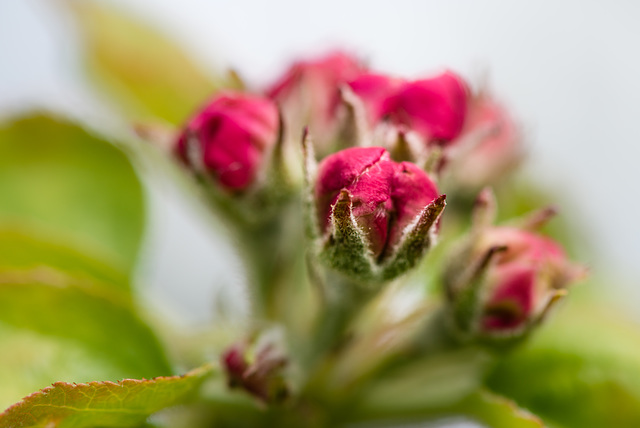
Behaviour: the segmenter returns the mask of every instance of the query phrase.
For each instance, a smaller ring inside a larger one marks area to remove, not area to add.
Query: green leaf
[[[454,415],[463,415],[476,421],[487,425],[492,428],[543,428],[544,424],[539,418],[525,410],[521,409],[513,402],[503,397],[491,393],[487,391],[481,390],[470,395],[460,402],[444,412]]]
[[[525,346],[507,357],[489,378],[488,384],[493,390],[510,397],[550,422],[566,427],[595,428],[607,427],[630,428],[640,426],[640,328],[637,323],[625,318],[620,312],[606,306],[602,301],[590,303],[573,300],[571,306],[565,308]]]
[[[470,419],[492,428],[545,428],[543,422],[536,416],[525,410],[518,407],[513,401],[481,389],[472,392],[454,401],[441,406],[434,406],[430,403],[426,402],[421,405],[414,405],[409,408],[400,407],[391,412],[390,408],[385,411],[378,411],[368,416],[377,421],[386,420],[396,423],[403,420],[408,421],[423,421],[445,419],[452,417]],[[402,397],[409,399],[413,399],[410,394]],[[445,383],[439,383],[440,387],[446,388]],[[362,417],[360,421],[367,419]]]
[[[143,190],[140,182],[130,162],[122,151],[113,145],[73,124],[40,114],[26,117],[0,127],[0,222],[7,224],[15,223],[37,228],[65,240],[66,244],[87,253],[100,255],[100,260],[108,260],[119,269],[129,272],[134,266],[141,242],[145,219]]]
[[[91,352],[80,344],[72,340],[43,335],[30,331],[9,326],[0,322],[0,388],[0,411],[32,392],[47,386],[56,381],[85,382],[97,379],[107,379],[116,380],[123,378],[123,370],[101,356]]]
[[[44,266],[51,267],[77,277],[92,278],[116,287],[122,291],[128,292],[130,288],[129,280],[125,274],[107,263],[102,262],[95,258],[90,257],[85,253],[68,247],[52,237],[43,238],[42,233],[37,234],[24,228],[14,226],[10,228],[0,226],[0,269],[32,269]]]
[[[449,417],[463,417],[475,420],[493,428],[540,428],[544,426],[538,418],[519,408],[511,401],[479,388],[486,370],[493,359],[481,349],[469,348],[435,354],[391,372],[381,379],[369,385],[356,406],[349,405],[347,412],[356,422],[377,421],[385,420],[397,422],[404,421],[431,420]]]
[[[0,323],[50,336],[66,339],[79,343],[98,358],[106,360],[120,367],[122,377],[148,377],[171,374],[171,370],[161,346],[152,331],[136,314],[130,300],[106,286],[99,286],[84,278],[78,279],[58,271],[44,267],[29,271],[0,271]]]
[[[69,3],[80,25],[86,44],[86,55],[90,73],[104,92],[119,102],[119,106],[129,118],[137,120],[160,119],[176,124],[182,123],[191,112],[202,104],[217,89],[214,81],[185,55],[179,47],[152,27],[113,7],[93,1],[70,1]]]
[[[44,427],[72,428],[100,426],[105,427],[116,427],[139,426],[151,414],[165,408],[187,402],[198,390],[203,381],[213,373],[213,366],[204,366],[182,376],[160,377],[149,380],[126,379],[118,382],[91,382],[84,384],[76,384],[57,382],[51,386],[29,396],[0,414],[0,428],[35,427]]]
[[[472,348],[444,352],[423,358],[390,373],[368,386],[361,399],[358,412],[365,415],[396,416],[415,414],[419,415],[450,406],[477,389],[488,364],[492,361],[487,354],[479,349]]]

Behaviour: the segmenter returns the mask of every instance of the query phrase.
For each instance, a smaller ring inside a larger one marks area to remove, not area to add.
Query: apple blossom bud
[[[484,92],[476,95],[470,100],[464,127],[461,134],[451,145],[456,147],[450,154],[450,162],[448,168],[448,178],[454,186],[470,189],[476,189],[497,181],[516,166],[522,157],[521,136],[518,128],[506,109]]]
[[[432,241],[436,222],[444,206],[444,196],[440,196],[436,186],[426,173],[412,163],[407,162],[397,163],[391,160],[387,151],[379,147],[345,149],[325,158],[319,166],[315,189],[317,219],[324,241],[323,254],[331,266],[345,273],[367,280],[385,280],[397,276],[413,266]]]
[[[419,80],[406,84],[392,97],[385,102],[385,114],[389,115],[395,122],[404,124],[408,127],[417,131],[432,141],[449,141],[457,137],[463,126],[466,112],[467,96],[467,87],[463,80],[454,73],[448,71],[434,78]]]
[[[404,79],[397,78],[382,74],[368,73],[363,73],[353,80],[347,83],[351,89],[363,102],[367,111],[367,117],[371,126],[375,126],[380,120],[384,118],[385,112],[383,108],[387,99],[405,83]]]
[[[332,144],[340,130],[341,125],[340,114],[345,113],[342,107],[342,99],[340,93],[340,87],[347,82],[355,78],[363,71],[363,67],[359,60],[352,56],[341,52],[334,52],[315,60],[295,62],[281,78],[266,91],[267,96],[278,103],[283,113],[287,132],[290,137],[297,138],[307,125],[322,147]]]
[[[282,374],[284,368],[287,364],[286,358],[274,351],[275,347],[267,346],[260,349],[256,346],[241,342],[233,345],[226,350],[221,357],[221,365],[227,376],[229,388],[240,388],[265,403],[274,403],[281,402],[289,396],[289,389]],[[251,355],[253,350],[256,355]]]
[[[245,190],[253,184],[263,164],[265,153],[277,142],[279,122],[277,107],[271,100],[254,95],[237,92],[225,92],[217,96],[189,121],[180,135],[174,149],[176,156],[192,169],[211,178],[228,191],[236,192]]]
[[[509,331],[522,327],[542,313],[557,291],[564,289],[572,278],[573,267],[569,264],[563,251],[558,244],[550,239],[525,230],[507,227],[495,227],[487,229],[481,239],[479,250],[503,245],[505,250],[498,253],[486,273],[486,280],[489,287],[486,301],[482,308],[480,324],[483,330],[493,332]]]
[[[354,93],[362,98],[367,108],[373,127],[382,121],[414,131],[421,135],[427,144],[438,143],[445,143],[456,138],[462,130],[466,114],[468,91],[465,82],[457,75],[450,71],[446,71],[437,77],[412,81],[405,81],[380,75],[370,74],[363,74],[349,83]]]
[[[451,258],[444,277],[445,286],[457,329],[468,335],[492,338],[519,337],[528,332],[543,319],[552,305],[565,295],[567,286],[584,275],[584,270],[569,262],[562,248],[553,240],[523,227],[509,226],[493,226],[485,224],[477,226],[463,244]],[[476,220],[487,218],[483,215],[475,215]],[[493,207],[481,206],[482,211]]]

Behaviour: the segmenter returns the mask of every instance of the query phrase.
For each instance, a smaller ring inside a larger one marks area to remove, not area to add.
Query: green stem
[[[304,389],[303,395],[313,401],[328,404],[327,400],[331,401],[331,388],[328,383],[330,373],[338,360],[343,347],[348,346],[349,334],[349,329],[362,310],[376,294],[376,289],[367,289],[361,284],[356,284],[347,278],[331,272],[324,286],[324,303],[314,326],[312,336],[302,360],[303,368],[308,375]]]
[[[282,268],[287,265],[286,255],[282,253],[279,243],[279,237],[281,226],[278,221],[275,219],[265,224],[241,227],[237,229],[237,236],[245,257],[245,267],[249,273],[248,278],[252,293],[252,311],[255,319],[272,320],[277,319],[277,311],[275,307],[274,296],[279,281],[277,279],[282,273]]]
[[[288,294],[294,293],[293,288],[305,285],[305,280],[302,260],[305,254],[299,243],[303,241],[303,228],[299,214],[299,204],[291,203],[282,207],[277,214],[266,221],[254,224],[237,224],[236,235],[245,257],[245,265],[249,273],[249,278],[251,287],[254,318],[268,321],[285,322],[287,317],[287,305],[291,304],[291,299],[287,298]]]
[[[333,290],[328,291],[326,297],[325,306],[317,325],[314,337],[314,354],[319,355],[333,352],[339,348],[347,337],[349,324],[354,320],[361,310],[371,299],[375,293],[371,290],[366,289],[341,278],[335,278],[332,286]]]

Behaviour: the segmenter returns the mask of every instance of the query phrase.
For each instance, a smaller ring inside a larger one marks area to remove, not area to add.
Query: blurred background
[[[294,58],[342,47],[368,58],[373,68],[415,78],[448,67],[460,73],[473,83],[486,82],[525,128],[528,155],[524,173],[554,194],[557,203],[591,248],[578,255],[607,286],[626,296],[624,300],[631,308],[639,303],[640,253],[640,170],[637,165],[640,154],[640,57],[637,50],[640,42],[640,3],[622,0],[615,2],[573,1],[510,2],[502,1],[344,1],[302,2],[298,1],[106,0],[161,30],[211,74],[232,66],[252,85],[261,86],[273,80]],[[5,118],[35,107],[60,111],[105,130],[119,121],[87,82],[78,29],[62,2],[46,0],[0,0],[0,115]],[[151,177],[146,248],[137,278],[146,285],[145,292],[186,324],[211,319],[213,298],[227,292],[239,297],[244,279],[240,264],[219,228],[211,227],[198,208],[167,180]]]

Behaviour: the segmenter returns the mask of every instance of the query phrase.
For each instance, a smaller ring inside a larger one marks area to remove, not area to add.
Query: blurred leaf
[[[360,401],[360,412],[365,415],[385,415],[396,414],[401,415],[417,413],[422,414],[429,409],[440,409],[458,401],[477,389],[490,361],[489,355],[478,349],[464,349],[462,350],[445,352],[424,358],[388,373],[381,379],[375,381],[367,387]]]
[[[81,344],[98,358],[108,360],[122,369],[122,376],[131,377],[149,377],[171,374],[171,369],[161,346],[152,331],[136,314],[129,300],[107,287],[97,287],[85,279],[77,279],[49,268],[41,268],[30,271],[8,271],[0,272],[0,321],[14,327],[33,331],[45,335],[69,339]]]
[[[493,390],[510,397],[550,422],[566,427],[595,428],[609,427],[628,428],[640,426],[640,327],[611,308],[605,308],[602,302],[590,303],[573,299],[571,306],[565,308],[526,345],[507,357],[489,378],[488,384]]]
[[[23,269],[31,269],[46,266],[52,267],[78,277],[83,276],[96,279],[114,286],[123,291],[129,291],[130,287],[128,278],[123,273],[111,266],[76,250],[67,247],[56,240],[43,238],[41,233],[37,236],[23,228],[0,228],[0,269],[14,268]]]
[[[443,406],[433,406],[429,404],[422,406],[414,406],[409,410],[401,410],[394,412],[377,412],[375,420],[385,419],[391,423],[389,427],[402,421],[424,421],[463,417],[472,420],[492,428],[545,428],[544,424],[538,417],[519,407],[510,400],[484,390],[477,390],[456,401]],[[404,397],[411,399],[410,395]]]
[[[57,382],[51,386],[29,396],[0,414],[0,428],[29,427],[44,427],[72,428],[100,426],[105,427],[128,427],[141,425],[149,415],[164,408],[180,404],[186,401],[195,394],[204,380],[214,372],[212,366],[204,366],[182,376],[162,377],[149,380],[126,379],[118,382],[90,382],[86,384],[76,384]]]
[[[356,419],[361,422],[365,421],[384,420],[392,421],[429,420],[461,416],[475,420],[493,428],[540,428],[544,426],[538,418],[521,409],[514,403],[504,398],[478,388],[491,360],[490,356],[479,349],[470,348],[465,350],[451,351],[424,358],[418,362],[409,364],[400,369],[389,373],[380,381],[375,382],[367,389],[355,410]],[[347,415],[354,410],[350,405]]]
[[[483,390],[481,390],[470,395],[462,401],[448,410],[452,415],[461,414],[483,424],[492,428],[543,428],[544,425],[540,419],[527,411],[520,408],[512,401]]]
[[[214,81],[185,55],[178,46],[151,27],[118,9],[95,1],[76,1],[68,2],[81,26],[82,34],[85,38],[87,60],[91,75],[108,95],[114,98],[127,116],[135,120],[162,119],[175,124],[181,124],[192,111],[200,106],[217,89]]]
[[[72,340],[42,335],[34,332],[9,326],[0,322],[0,391],[0,411],[32,392],[49,385],[56,381],[85,382],[97,379],[106,379],[115,380],[123,378],[123,370],[104,358],[91,352],[78,343]]]
[[[100,260],[112,260],[115,266],[125,271],[133,269],[140,245],[144,226],[144,197],[141,184],[130,162],[121,150],[75,125],[43,115],[34,115],[0,126],[0,221],[7,223],[19,223],[37,227],[65,239],[67,244],[83,251],[101,255]]]

